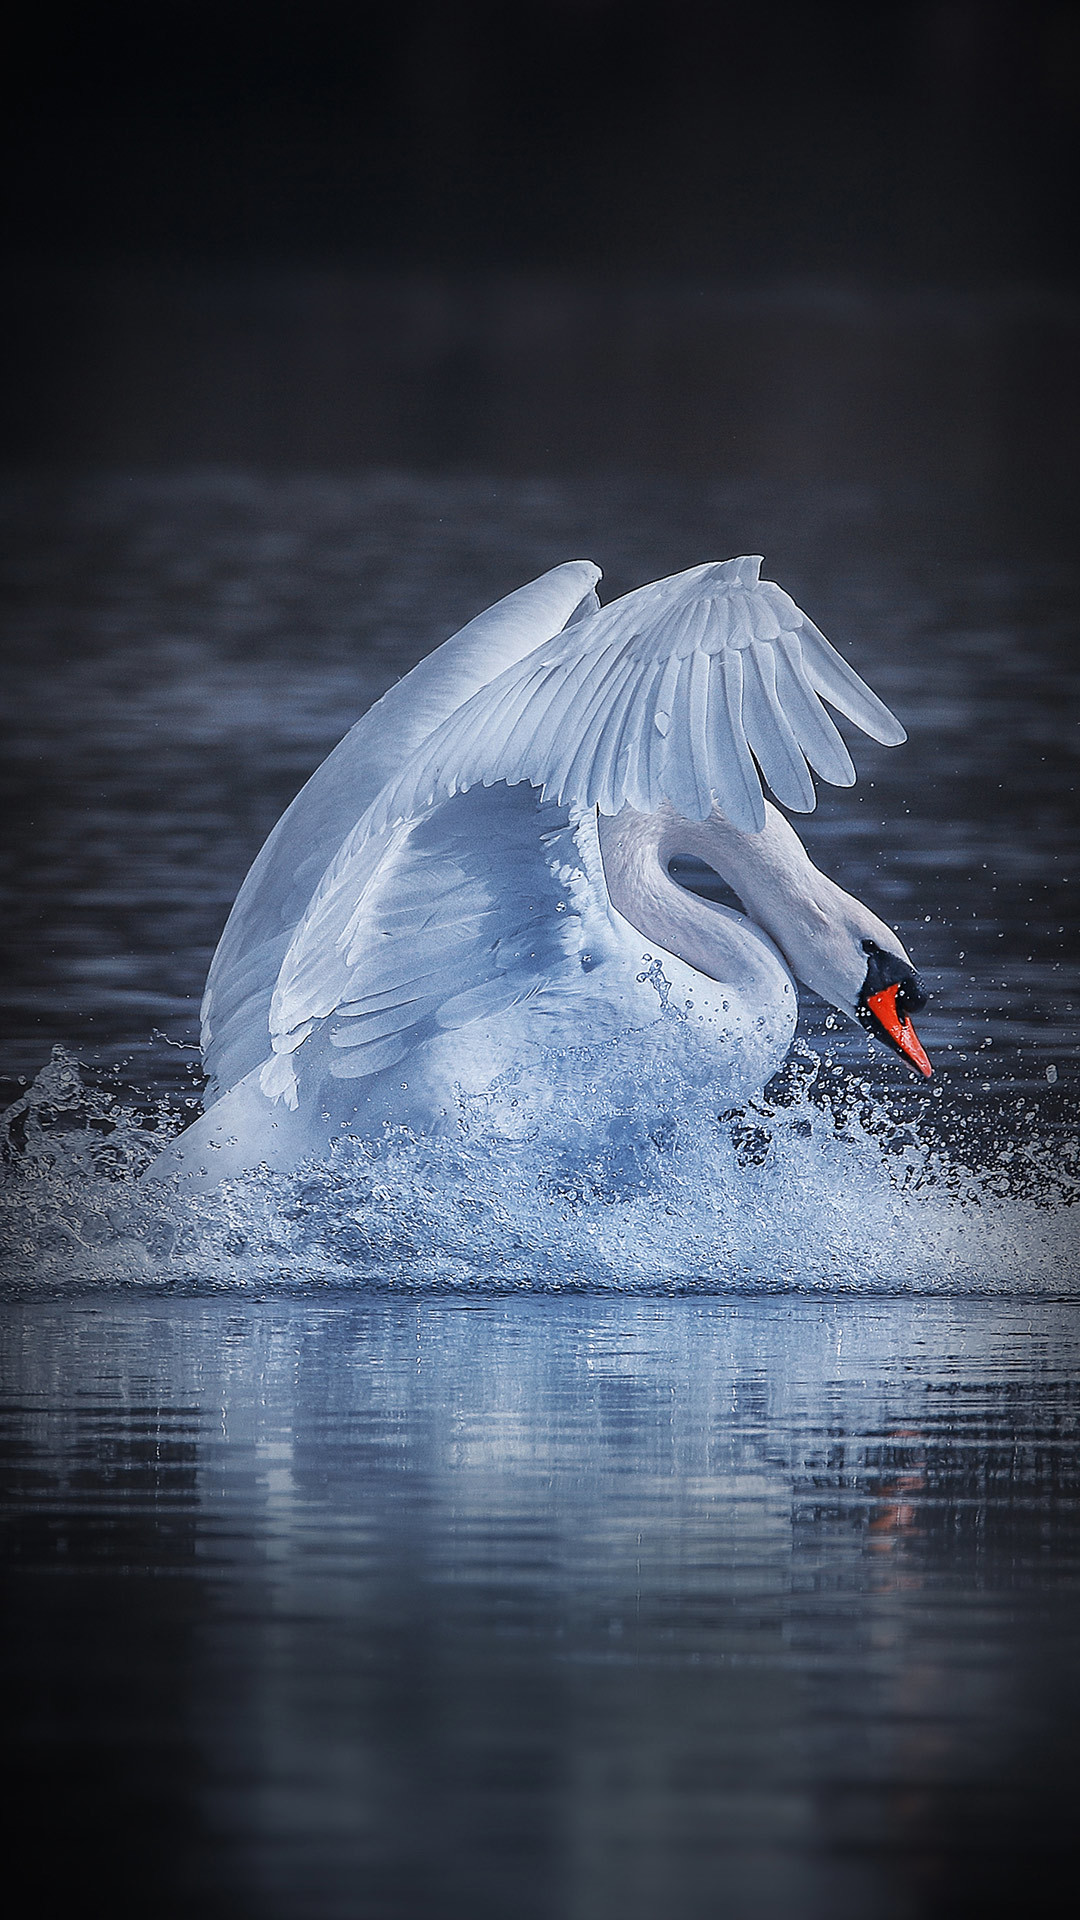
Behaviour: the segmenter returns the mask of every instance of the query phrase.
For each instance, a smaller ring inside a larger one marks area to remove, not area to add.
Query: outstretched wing
[[[553,980],[580,939],[580,917],[572,883],[578,858],[565,812],[542,802],[533,788],[501,786],[489,792],[480,787],[416,820],[389,829],[339,858],[292,940],[274,990],[269,1024],[274,1056],[260,1076],[264,1093],[295,1103],[297,1096],[292,1054],[319,1029],[330,1050],[323,1071],[344,1079],[362,1079],[393,1066],[426,1038],[520,1004]]]
[[[856,777],[849,754],[819,695],[883,745],[899,744],[906,736],[898,721],[779,586],[759,579],[759,556],[701,566],[625,595],[510,666],[444,720],[373,806],[367,829],[378,833],[397,819],[413,817],[438,798],[482,784],[530,782],[558,801],[615,813],[625,804],[649,813],[666,800],[688,819],[705,819],[715,805],[741,831],[759,832],[766,820],[760,773],[782,805],[807,812],[816,804],[810,768],[835,785],[851,785]]]
[[[434,728],[488,681],[561,630],[567,622],[595,610],[599,569],[589,561],[574,561],[555,568],[485,611],[420,663],[369,710],[315,772],[273,830],[240,889],[210,968],[202,1008],[202,1043],[211,1099],[241,1079],[265,1058],[271,993],[290,942],[328,865],[364,811]]]

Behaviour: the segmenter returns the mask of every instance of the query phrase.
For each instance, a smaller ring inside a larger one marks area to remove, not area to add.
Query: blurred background
[[[13,459],[123,463],[244,462],[347,468],[380,464],[556,474],[633,467],[698,475],[931,487],[974,512],[1059,538],[1074,507],[1077,415],[1076,202],[1080,11],[1066,0],[900,0],[889,6],[558,0],[367,3],[220,0],[154,8],[114,3],[90,10],[22,10],[9,50],[6,181],[15,272],[5,311],[6,435]]]

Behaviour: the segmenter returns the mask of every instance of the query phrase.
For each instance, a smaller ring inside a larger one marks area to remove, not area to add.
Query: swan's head
[[[856,1003],[856,1016],[865,1028],[928,1077],[933,1070],[911,1022],[911,1015],[925,1006],[927,997],[916,971],[910,962],[886,951],[872,939],[867,938],[861,943],[867,958],[866,975]]]
[[[789,823],[771,810],[766,830],[753,841],[746,835],[739,848],[741,871],[737,882],[748,909],[780,948],[795,977],[899,1055],[923,1076],[930,1076],[932,1068],[911,1023],[911,1015],[925,1005],[927,997],[916,970],[897,935],[862,902],[846,892],[813,866]]]
[[[896,934],[859,901],[815,871],[813,897],[788,923],[783,950],[797,977],[928,1078],[932,1067],[911,1023],[911,1015],[925,1005],[927,996],[915,968]]]

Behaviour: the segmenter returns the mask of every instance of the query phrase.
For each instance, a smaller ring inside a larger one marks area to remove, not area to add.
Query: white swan
[[[809,766],[835,785],[854,782],[852,762],[819,694],[880,743],[904,740],[902,726],[777,585],[759,579],[759,557],[700,566],[599,607],[597,567],[580,560],[555,569],[480,615],[384,695],[318,769],[271,834],[239,893],[210,970],[203,1006],[203,1050],[209,1081],[205,1116],[158,1161],[156,1171],[214,1180],[259,1163],[286,1169],[344,1132],[374,1133],[388,1119],[429,1131],[453,1121],[461,1097],[481,1094],[511,1070],[530,1075],[537,1103],[598,1083],[615,1041],[645,1069],[678,1054],[726,1100],[758,1089],[785,1058],[798,1015],[793,974],[928,1075],[931,1068],[909,1020],[924,1000],[913,965],[894,931],[815,868],[790,824],[764,797],[759,772],[785,807],[808,812],[816,802]],[[679,886],[668,869],[679,855],[702,859],[736,891],[737,907],[703,899]]]

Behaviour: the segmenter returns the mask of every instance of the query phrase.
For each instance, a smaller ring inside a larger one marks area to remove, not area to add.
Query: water
[[[267,1302],[90,1298],[17,1307],[4,1325],[5,1536],[13,1600],[4,1646],[7,1711],[22,1757],[8,1802],[32,1848],[39,1895],[59,1903],[104,1880],[113,1911],[308,1916],[721,1916],[749,1920],[1005,1913],[1023,1898],[1050,1912],[1073,1879],[1080,1689],[1080,1327],[1072,1304],[947,1300],[373,1299],[357,1295]]]
[[[6,494],[11,601],[4,682],[16,723],[5,761],[5,1080],[3,1397],[12,1624],[4,1642],[22,1821],[59,1899],[106,1878],[117,1911],[368,1916],[912,1916],[997,1911],[1075,1871],[1077,1631],[1077,1046],[1074,563],[1015,551],[924,494],[628,479],[535,482],[379,473],[354,478],[218,472],[44,476]],[[858,740],[859,787],[824,795],[804,834],[818,863],[898,926],[934,996],[918,1027],[937,1069],[926,1087],[807,997],[793,1063],[755,1103],[720,1115],[704,1089],[670,1089],[669,1122],[626,1155],[531,1127],[522,1088],[466,1113],[457,1138],[432,1147],[395,1133],[322,1169],[251,1179],[185,1204],[133,1178],[198,1104],[197,1004],[212,947],[250,857],[304,777],[374,696],[472,612],[555,561],[585,553],[605,566],[605,593],[738,550],[756,552],[906,721],[912,739],[893,755]]]

